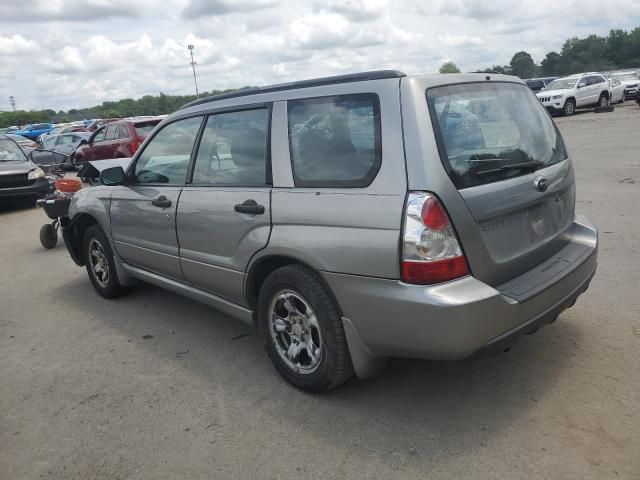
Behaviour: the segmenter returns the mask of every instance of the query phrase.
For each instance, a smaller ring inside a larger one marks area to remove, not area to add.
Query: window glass
[[[335,187],[364,187],[371,183],[380,166],[381,160],[380,113],[378,97],[374,94],[356,94],[288,101],[288,110],[289,132],[294,178],[296,186]]]
[[[58,144],[63,145],[70,145],[74,143],[74,136],[72,135],[61,135]]]
[[[185,182],[190,158],[197,135],[203,118],[199,116],[176,121],[167,125],[155,135],[137,159],[134,172],[135,181],[139,183],[150,183],[181,184]]]
[[[108,124],[106,131],[105,140],[112,140],[116,138],[117,129],[117,125],[113,124],[109,125]]]
[[[129,138],[129,133],[127,127],[124,125],[122,124],[118,126],[118,133],[117,137],[121,139],[124,139]]]
[[[45,139],[42,143],[42,148],[45,149],[49,149],[47,150],[53,149],[55,145],[58,138],[54,136],[55,137],[49,137]]]
[[[438,137],[441,158],[454,184],[460,189],[503,180],[528,173],[563,160],[567,156],[563,142],[552,121],[540,103],[523,84],[497,83],[474,83],[432,88],[427,91],[427,98],[432,121]]]
[[[9,161],[27,161],[27,159],[21,148],[14,142],[10,140],[0,138],[0,162]]]
[[[146,138],[160,121],[155,119],[154,121],[139,123],[134,124],[134,127],[138,136],[142,138]]]
[[[102,127],[101,129],[97,131],[97,132],[93,138],[92,142],[95,143],[101,142],[105,140],[106,127]]]
[[[269,111],[265,108],[260,109],[216,114],[209,116],[202,136],[194,169],[192,183],[197,184],[246,185],[266,185],[266,172],[268,115]]]

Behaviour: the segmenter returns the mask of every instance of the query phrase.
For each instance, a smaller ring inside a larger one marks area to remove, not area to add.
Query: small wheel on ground
[[[307,391],[324,391],[332,389],[349,379],[353,374],[353,368],[339,309],[332,297],[315,273],[300,265],[289,265],[272,272],[264,282],[260,290],[258,302],[258,325],[265,342],[265,348],[274,366],[283,377],[294,386]]]
[[[600,107],[606,107],[609,105],[609,101],[608,97],[604,94],[601,94],[599,98],[598,105]]]
[[[52,249],[57,245],[58,237],[56,230],[52,224],[46,224],[41,227],[39,237],[40,237],[40,241],[44,248],[48,249]]]
[[[574,115],[576,106],[574,99],[567,99],[563,107],[563,115],[568,116]]]
[[[114,257],[108,240],[101,228],[97,225],[92,225],[86,230],[83,240],[83,253],[85,265],[90,279],[94,287],[99,294],[106,298],[113,298],[124,295],[130,291],[130,288],[123,286],[118,280]]]

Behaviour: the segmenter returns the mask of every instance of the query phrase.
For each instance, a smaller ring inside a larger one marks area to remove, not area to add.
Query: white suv
[[[625,99],[631,99],[635,98],[640,84],[640,77],[637,72],[633,71],[626,72],[616,72],[612,74],[613,78],[621,82],[624,86],[624,94]]]
[[[557,79],[552,82],[542,90],[536,93],[536,95],[547,109],[553,113],[561,113],[565,115],[572,115],[576,108],[581,108],[599,106],[607,106],[610,98],[609,83],[603,75],[596,73],[589,73],[585,74],[579,74]]]

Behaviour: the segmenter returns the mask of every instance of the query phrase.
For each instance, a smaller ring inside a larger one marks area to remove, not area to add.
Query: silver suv
[[[294,386],[313,391],[332,389],[355,374],[363,379],[376,373],[391,356],[452,360],[503,350],[519,337],[553,321],[586,290],[596,270],[597,230],[585,217],[575,215],[574,171],[563,141],[551,118],[524,82],[514,77],[482,74],[408,76],[396,71],[377,71],[247,90],[194,101],[166,118],[149,136],[126,169],[115,167],[103,170],[100,184],[76,193],[64,224],[64,239],[76,264],[85,266],[97,293],[110,299],[127,291],[139,279],[207,303],[259,329],[275,368]]]

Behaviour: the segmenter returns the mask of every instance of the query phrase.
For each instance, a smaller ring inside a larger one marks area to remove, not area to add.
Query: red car
[[[118,158],[125,158],[132,157],[146,137],[162,119],[146,119],[144,120],[122,120],[115,122],[109,123],[99,128],[87,141],[83,141],[77,149],[73,157],[73,163],[77,165],[87,161]]]

